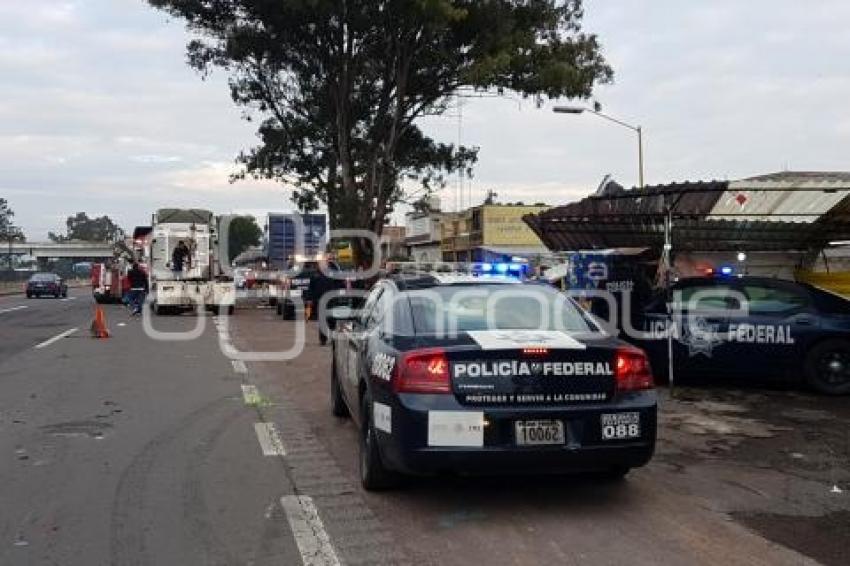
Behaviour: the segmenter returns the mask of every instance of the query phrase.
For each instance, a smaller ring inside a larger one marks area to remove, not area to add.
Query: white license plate
[[[516,445],[551,445],[564,444],[564,429],[563,422],[559,420],[528,420],[526,421],[515,421]]]
[[[640,426],[640,414],[636,412],[625,412],[623,413],[601,414],[601,435],[603,440],[618,440],[639,438],[641,433]]]
[[[289,290],[289,297],[292,298],[300,298],[302,295],[302,291],[298,289],[293,289]]]

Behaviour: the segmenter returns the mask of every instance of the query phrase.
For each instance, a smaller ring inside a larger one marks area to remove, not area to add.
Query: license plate
[[[289,296],[292,298],[301,297],[302,295],[302,291],[298,289],[291,289],[289,292]]]
[[[526,421],[515,421],[516,445],[551,445],[564,444],[564,431],[563,422],[559,420],[528,420]]]
[[[601,435],[603,440],[618,440],[639,438],[641,433],[640,426],[640,414],[636,412],[623,412],[625,413],[601,414]]]

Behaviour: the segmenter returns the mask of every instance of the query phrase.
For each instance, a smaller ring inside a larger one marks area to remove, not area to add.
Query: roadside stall
[[[665,293],[669,306],[671,284],[681,275],[708,275],[741,276],[763,268],[764,274],[792,279],[795,273],[810,271],[823,259],[825,249],[850,241],[850,174],[799,174],[783,173],[739,181],[686,182],[627,190],[620,188],[604,191],[576,202],[524,217],[525,222],[554,253],[580,250],[609,250],[619,248],[646,248],[656,258],[653,280],[655,288]],[[673,383],[672,335],[668,333],[668,379]]]

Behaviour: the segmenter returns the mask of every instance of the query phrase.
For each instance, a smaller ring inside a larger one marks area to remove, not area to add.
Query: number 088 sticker
[[[637,438],[640,437],[640,414],[636,412],[631,412],[627,413],[601,414],[601,435],[603,440],[617,440]]]

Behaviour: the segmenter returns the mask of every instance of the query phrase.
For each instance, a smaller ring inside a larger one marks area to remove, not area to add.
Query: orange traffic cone
[[[91,325],[91,333],[94,338],[104,339],[109,337],[109,332],[107,328],[103,308],[99,305],[95,307],[95,315]]]

